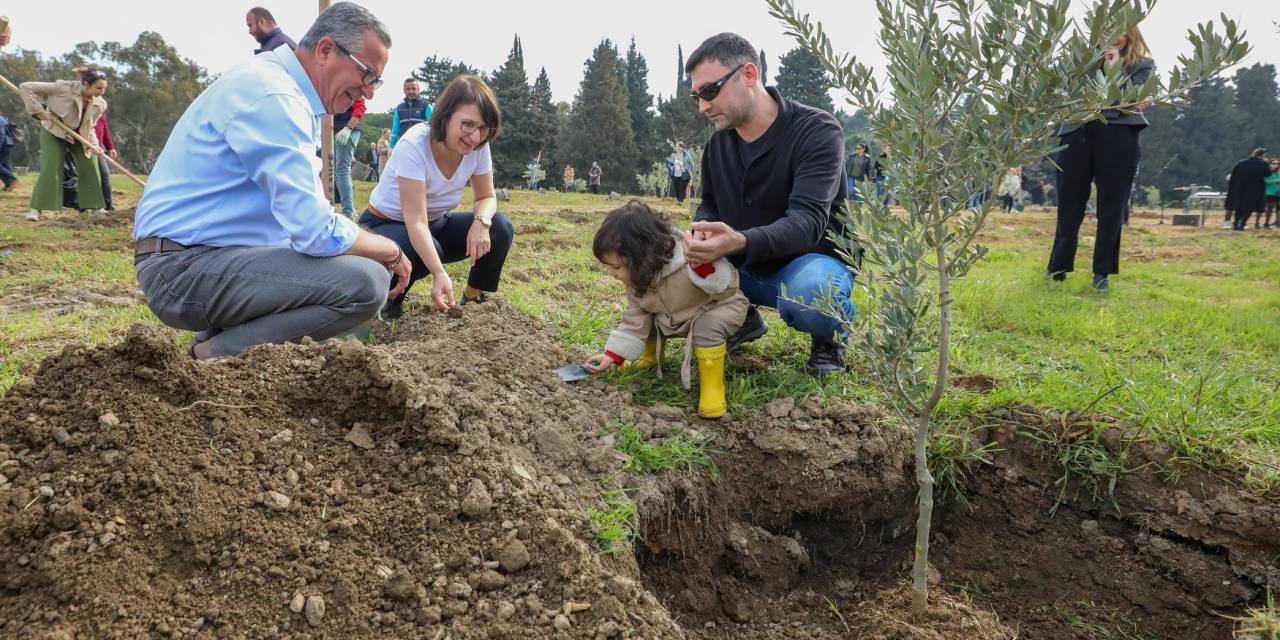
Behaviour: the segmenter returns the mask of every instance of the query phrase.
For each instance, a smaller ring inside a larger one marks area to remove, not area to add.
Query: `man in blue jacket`
[[[389,143],[393,149],[399,138],[414,125],[427,122],[432,114],[432,106],[426,98],[420,96],[420,89],[418,81],[411,77],[404,80],[403,87],[405,98],[395,109],[393,114],[392,133]]]
[[[827,237],[830,232],[842,238],[843,225],[837,215],[846,200],[843,133],[837,120],[830,113],[781,97],[775,89],[764,85],[755,48],[738,34],[724,33],[709,38],[690,55],[686,67],[699,108],[716,127],[702,154],[702,200],[685,243],[685,257],[691,264],[706,263],[725,256],[739,268],[740,286],[753,305],[741,330],[729,340],[729,349],[763,336],[767,329],[755,306],[774,307],[788,326],[811,335],[812,348],[805,369],[816,377],[845,370],[847,323],[852,322],[855,309],[850,297],[856,272],[839,257],[838,246]],[[840,316],[835,318],[816,308],[828,293]]]

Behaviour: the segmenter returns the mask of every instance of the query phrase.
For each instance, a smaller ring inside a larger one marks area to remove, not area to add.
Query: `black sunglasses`
[[[709,102],[715,99],[718,95],[723,87],[729,80],[732,76],[744,67],[746,63],[742,63],[737,66],[727,74],[715,82],[704,85],[701,89],[690,92],[689,97],[696,102],[700,100]]]
[[[340,44],[335,41],[335,47],[352,61],[362,73],[361,81],[365,85],[375,90],[382,86],[384,81],[374,70],[364,63],[359,60],[348,50]]]

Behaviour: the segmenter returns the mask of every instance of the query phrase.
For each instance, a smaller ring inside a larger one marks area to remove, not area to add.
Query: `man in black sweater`
[[[774,88],[765,88],[756,51],[743,37],[727,32],[708,38],[691,55],[686,65],[699,108],[713,123],[716,130],[707,143],[702,158],[702,201],[684,245],[686,259],[694,265],[727,256],[739,269],[741,289],[753,304],[742,329],[729,340],[729,349],[763,336],[767,329],[754,305],[774,307],[787,325],[812,336],[812,349],[805,369],[816,377],[845,370],[847,323],[853,321],[855,309],[850,297],[856,272],[842,260],[827,233],[843,234],[843,226],[836,214],[846,203],[842,128],[831,114],[781,97]],[[844,316],[837,319],[810,307],[819,305],[826,291]]]

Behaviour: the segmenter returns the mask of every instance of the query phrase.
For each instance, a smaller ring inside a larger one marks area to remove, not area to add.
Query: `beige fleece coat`
[[[744,322],[749,302],[739,288],[739,277],[736,269],[724,258],[714,261],[715,271],[704,278],[695,273],[684,259],[682,239],[678,236],[672,258],[660,273],[657,283],[637,296],[632,288],[627,291],[628,307],[624,310],[621,323],[609,336],[605,348],[626,360],[634,360],[642,357],[646,341],[652,337],[657,340],[660,354],[662,338],[677,336],[686,338],[686,353],[680,376],[686,388],[690,386],[690,364],[693,345],[696,340],[708,341],[709,335],[700,329],[698,325],[728,327],[735,331]]]
[[[58,120],[95,145],[99,145],[95,130],[96,122],[107,109],[107,102],[100,96],[92,98],[82,114],[83,97],[82,92],[82,83],[78,80],[63,80],[52,82],[24,82],[19,87],[27,112],[34,114],[47,110]],[[40,121],[44,128],[55,136],[70,142],[77,142],[62,127],[50,121]],[[93,156],[92,151],[87,148],[83,150],[86,156]]]

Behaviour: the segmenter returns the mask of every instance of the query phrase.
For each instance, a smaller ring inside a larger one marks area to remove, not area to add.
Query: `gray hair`
[[[362,52],[366,32],[372,32],[386,48],[391,48],[391,38],[384,24],[365,8],[351,2],[337,2],[321,13],[299,43],[299,48],[308,51],[314,51],[320,39],[327,36],[333,39],[337,44],[354,53]]]

